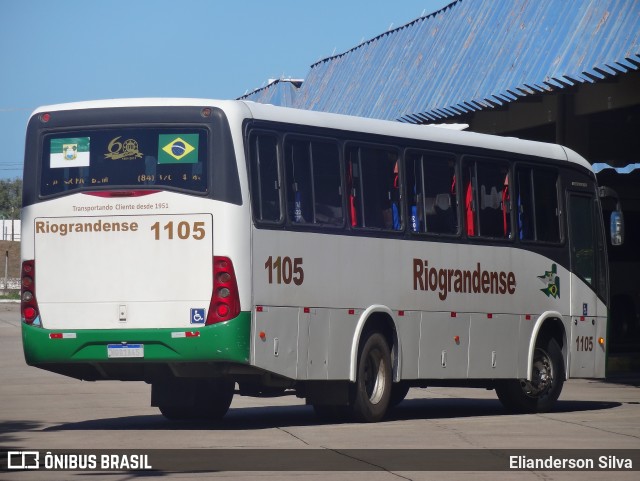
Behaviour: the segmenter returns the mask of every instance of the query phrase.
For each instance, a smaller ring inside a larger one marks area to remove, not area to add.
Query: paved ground
[[[227,417],[219,423],[169,422],[149,405],[150,387],[143,383],[101,382],[82,382],[26,366],[22,353],[17,305],[0,304],[0,451],[17,448],[50,450],[63,449],[224,449],[244,450],[269,448],[287,450],[277,455],[296,456],[294,449],[336,451],[354,449],[454,449],[453,463],[464,465],[467,457],[480,449],[490,457],[498,450],[537,449],[577,449],[586,454],[615,449],[640,449],[640,391],[637,378],[621,379],[614,383],[585,380],[568,381],[555,412],[538,415],[505,415],[493,391],[445,388],[412,389],[408,397],[385,422],[374,424],[326,424],[316,419],[311,408],[295,397],[256,399],[236,396]],[[471,478],[478,480],[565,480],[638,479],[638,465],[635,472],[500,471],[496,472],[371,471],[365,472],[280,472],[160,473],[153,476],[140,473],[94,473],[90,476],[101,481],[168,478],[180,480],[218,478],[283,480],[300,479],[367,481],[407,479],[416,480],[454,480]],[[84,480],[89,475],[75,472],[0,472],[0,480]],[[252,451],[247,451],[247,468],[260,469]]]

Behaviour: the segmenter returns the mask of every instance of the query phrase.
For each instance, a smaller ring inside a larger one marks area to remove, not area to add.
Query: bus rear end
[[[239,286],[249,264],[248,215],[243,208],[239,177],[228,119],[223,109],[188,102],[170,106],[143,100],[144,106],[113,102],[64,105],[38,111],[32,117],[27,128],[22,223],[22,329],[26,363],[79,379],[145,380],[153,385],[152,400],[168,417],[189,417],[208,404],[211,417],[224,414],[233,393],[233,382],[225,376],[233,367],[249,363],[250,309],[242,304]]]

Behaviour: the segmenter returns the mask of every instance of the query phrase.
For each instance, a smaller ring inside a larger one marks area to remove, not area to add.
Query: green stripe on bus
[[[102,329],[98,330],[82,329],[49,330],[21,323],[25,358],[28,364],[102,362],[171,362],[222,361],[248,363],[250,358],[250,340],[251,318],[250,312],[242,312],[239,316],[229,321],[208,326],[196,326],[179,329],[175,328],[141,329]],[[108,359],[107,344],[144,344],[144,358]],[[57,339],[50,339],[50,333],[75,333],[75,338],[64,337]],[[196,337],[173,337],[182,333],[197,331],[201,334]]]

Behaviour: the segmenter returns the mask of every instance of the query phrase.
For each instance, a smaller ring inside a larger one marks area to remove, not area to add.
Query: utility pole
[[[5,276],[4,289],[5,295],[8,291],[8,270],[9,254],[8,250],[6,250],[5,259]]]

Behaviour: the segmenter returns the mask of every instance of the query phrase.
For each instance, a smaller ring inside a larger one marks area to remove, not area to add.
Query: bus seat
[[[435,205],[441,210],[445,211],[451,208],[452,203],[451,199],[451,195],[447,193],[441,193],[436,195],[435,200]]]

